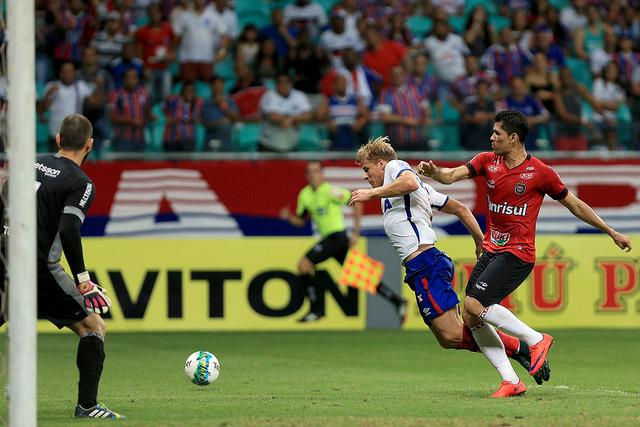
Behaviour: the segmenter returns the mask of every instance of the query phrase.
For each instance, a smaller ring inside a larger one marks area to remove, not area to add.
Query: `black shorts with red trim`
[[[505,298],[518,288],[521,283],[526,279],[534,267],[534,263],[529,263],[522,260],[510,252],[506,252],[495,253],[484,251],[482,255],[476,264],[471,274],[466,287],[466,295],[470,296],[478,300],[483,306],[487,307],[494,304],[498,304]]]
[[[432,247],[405,264],[406,272],[405,281],[415,293],[417,303],[424,322],[428,325],[436,318],[458,305],[459,299],[452,286],[454,267],[450,258],[444,253]]]

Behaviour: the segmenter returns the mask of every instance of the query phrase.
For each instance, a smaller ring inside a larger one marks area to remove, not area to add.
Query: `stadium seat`
[[[422,39],[431,31],[433,23],[431,18],[424,16],[420,16],[414,15],[407,18],[407,24],[412,34],[417,38]]]
[[[455,16],[455,15],[449,17],[449,23],[453,31],[461,35],[464,31],[464,26],[465,28],[467,18],[464,16]]]
[[[234,127],[232,133],[232,142],[233,142],[235,151],[256,151],[258,146],[260,131],[260,125],[257,123],[246,123],[239,126]]]
[[[205,82],[201,81],[196,81],[195,84],[196,96],[203,98],[203,100],[209,99],[211,96],[211,88],[209,84]],[[171,93],[175,95],[175,94],[179,94],[182,88],[182,82],[177,82],[173,87]]]
[[[498,14],[498,9],[496,3],[492,0],[466,0],[465,3],[465,15],[468,16],[473,10],[477,6],[483,6],[488,14]]]
[[[369,124],[369,131],[371,138],[376,138],[380,136],[384,136],[385,134],[384,126],[382,122],[380,121],[371,121]]]
[[[510,18],[497,14],[490,14],[488,18],[489,22],[490,25],[494,28],[496,32],[498,32],[504,28],[507,27],[511,26],[511,22]]]
[[[46,83],[36,81],[36,99],[40,99],[44,94],[44,89],[46,85]]]
[[[590,68],[588,62],[578,58],[572,57],[566,57],[565,60],[567,66],[572,72],[574,79],[580,83],[584,85],[590,90],[592,86],[592,76]]]
[[[300,138],[299,142],[298,151],[326,151],[321,141],[318,131],[318,126],[314,124],[305,124],[300,127]]]
[[[445,100],[442,104],[442,118],[443,122],[448,123],[458,123],[460,120],[460,112],[448,101],[450,100]],[[435,107],[432,106],[432,109],[435,110]]]
[[[235,67],[233,58],[228,57],[214,65],[214,71],[216,75],[222,78],[226,81],[229,79],[236,79],[235,71],[234,67]]]
[[[570,0],[549,0],[549,4],[554,7],[558,9],[559,11],[566,7],[570,6],[571,2]]]
[[[166,118],[163,109],[163,103],[157,103],[152,106],[151,111],[154,116],[157,119],[148,125],[147,142],[146,151],[153,152],[161,152],[163,149],[163,141]]]
[[[204,126],[200,124],[196,124],[195,127],[195,151],[197,152],[201,152],[204,150],[206,134],[206,130]]]
[[[315,0],[316,3],[321,4],[329,16],[331,9],[335,4],[339,2],[338,0]]]
[[[620,106],[617,112],[617,120],[618,124],[617,129],[617,136],[619,144],[623,145],[629,148],[633,145],[632,142],[632,115],[628,105],[623,103]]]
[[[271,21],[269,14],[265,10],[255,8],[257,9],[248,9],[238,13],[238,23],[241,32],[247,25],[251,24],[255,25],[259,30],[269,25]]]
[[[44,152],[48,151],[49,132],[47,119],[45,118],[45,120],[41,121],[36,120],[36,146],[38,152]],[[48,113],[45,113],[45,117],[48,117]]]

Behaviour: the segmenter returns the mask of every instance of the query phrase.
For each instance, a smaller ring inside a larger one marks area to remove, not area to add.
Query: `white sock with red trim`
[[[511,311],[499,304],[493,304],[483,310],[479,317],[483,320],[500,329],[510,334],[518,337],[530,346],[541,341],[543,337],[541,333],[536,331],[517,318]]]
[[[481,323],[470,328],[474,338],[480,350],[498,372],[504,381],[507,381],[513,384],[518,384],[520,380],[509,361],[505,352],[505,348],[496,331],[492,326],[486,323]]]

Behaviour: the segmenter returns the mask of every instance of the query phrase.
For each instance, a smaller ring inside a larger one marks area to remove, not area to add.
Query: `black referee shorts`
[[[38,314],[47,319],[60,329],[82,320],[87,317],[87,312],[85,311],[83,298],[79,292],[74,281],[65,271],[60,264],[38,265],[37,301],[38,299]]]
[[[349,250],[349,238],[344,230],[329,235],[321,240],[308,251],[305,255],[314,265],[322,262],[332,257],[341,264],[343,264]]]
[[[466,295],[474,298],[481,302],[483,306],[487,307],[491,305],[500,303],[503,299],[512,293],[527,277],[534,267],[534,263],[527,263],[509,252],[492,253],[485,250],[476,264],[472,272],[466,287]]]

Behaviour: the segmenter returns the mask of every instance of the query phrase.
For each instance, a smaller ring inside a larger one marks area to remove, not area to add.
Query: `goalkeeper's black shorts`
[[[71,277],[67,274],[60,264],[47,264],[43,265],[38,265],[38,283],[37,290],[38,312],[39,317],[47,319],[60,329],[82,320],[87,317],[87,313],[84,307],[84,300]]]

